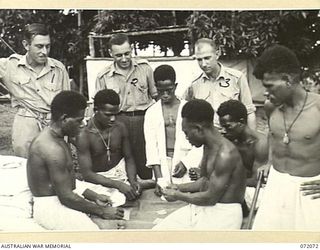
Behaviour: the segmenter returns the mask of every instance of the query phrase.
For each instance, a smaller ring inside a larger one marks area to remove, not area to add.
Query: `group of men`
[[[320,95],[306,92],[300,83],[301,66],[295,54],[289,49],[280,45],[274,45],[264,51],[255,65],[254,75],[261,80],[267,91],[266,113],[268,117],[269,133],[268,137],[256,132],[255,110],[246,76],[237,70],[226,67],[219,62],[220,50],[212,39],[202,38],[195,43],[195,57],[203,73],[190,84],[182,99],[176,96],[176,72],[172,66],[162,64],[153,71],[146,60],[133,58],[129,38],[123,34],[113,35],[109,41],[109,53],[115,61],[98,74],[94,99],[94,113],[86,126],[83,122],[87,101],[81,94],[69,90],[69,80],[64,66],[58,61],[48,57],[50,49],[50,35],[43,24],[32,24],[27,26],[23,43],[27,53],[23,56],[14,54],[8,58],[0,59],[0,80],[10,92],[13,106],[17,108],[13,129],[12,141],[15,154],[27,158],[27,176],[30,189],[33,195],[33,218],[46,229],[75,230],[99,230],[98,226],[86,215],[94,215],[106,219],[122,219],[125,211],[116,205],[109,194],[118,194],[118,198],[130,201],[138,199],[146,186],[145,180],[154,179],[155,194],[163,197],[170,202],[181,200],[189,204],[177,210],[155,226],[154,230],[181,229],[216,230],[233,230],[241,228],[243,214],[242,207],[246,186],[256,186],[258,169],[270,168],[269,176],[253,228],[257,230],[316,230],[320,228],[320,198],[320,170],[319,166],[320,124],[316,122],[320,115]],[[70,141],[76,145],[80,170],[83,180],[77,180],[69,145]],[[76,139],[67,141],[66,137]]]

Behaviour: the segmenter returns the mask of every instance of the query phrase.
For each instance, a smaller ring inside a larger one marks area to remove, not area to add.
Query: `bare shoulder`
[[[58,162],[64,162],[66,158],[66,152],[65,148],[60,144],[62,143],[66,143],[63,141],[59,143],[51,138],[50,137],[46,131],[43,131],[33,142],[30,147],[30,156],[36,155],[36,156],[45,160],[45,162],[53,161]]]
[[[115,127],[115,128],[119,130],[122,136],[126,136],[128,135],[128,131],[127,128],[124,123],[118,120],[116,120]]]
[[[216,168],[218,169],[220,168],[226,171],[232,170],[233,169],[237,166],[239,162],[242,162],[240,153],[234,144],[228,140],[224,138],[223,139],[222,144],[218,153],[216,163]]]

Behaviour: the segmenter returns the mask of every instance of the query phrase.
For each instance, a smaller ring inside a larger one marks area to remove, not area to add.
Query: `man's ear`
[[[61,115],[59,119],[61,122],[65,122],[68,117],[67,114],[62,114],[64,115]]]
[[[112,52],[112,50],[110,49],[108,49],[109,55],[113,57]]]
[[[203,132],[203,125],[199,124],[194,124],[194,128],[200,133],[202,134]]]
[[[291,75],[287,74],[283,74],[281,78],[282,78],[282,80],[286,81],[286,85],[289,86],[291,86],[292,79]]]
[[[216,49],[216,57],[218,60],[221,55],[221,51],[220,47]]]
[[[29,51],[29,47],[30,45],[28,41],[27,40],[23,40],[22,43],[22,44],[26,51]]]

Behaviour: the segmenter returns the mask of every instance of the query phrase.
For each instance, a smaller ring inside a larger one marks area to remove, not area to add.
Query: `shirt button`
[[[37,89],[37,93],[38,92],[41,90]]]

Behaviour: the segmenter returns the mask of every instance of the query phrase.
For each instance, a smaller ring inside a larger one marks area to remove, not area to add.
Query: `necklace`
[[[97,127],[94,121],[94,117],[92,120],[92,123],[97,131],[107,151],[107,158],[109,162],[111,159],[110,142],[111,144],[111,128],[108,133],[108,138],[107,143],[105,140],[102,135],[100,131]]]
[[[303,105],[301,109],[288,128],[287,130],[286,126],[287,128],[286,124],[285,115],[283,111],[283,117],[285,133],[283,139],[283,143],[287,145],[290,143],[289,133],[294,124],[303,111],[304,107],[305,107],[308,95],[308,92],[306,92],[306,93]]]

